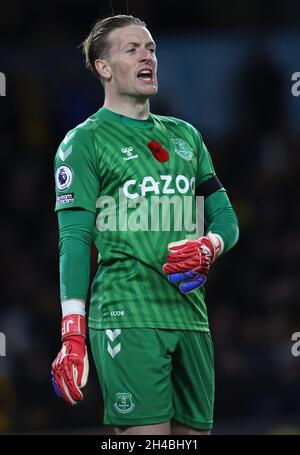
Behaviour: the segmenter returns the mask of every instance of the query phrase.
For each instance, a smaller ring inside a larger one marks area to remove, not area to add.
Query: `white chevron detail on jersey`
[[[107,350],[108,352],[111,356],[113,358],[120,352],[121,348],[121,343],[119,343],[113,348],[111,347],[109,343],[108,342]]]
[[[78,124],[76,128],[78,128],[84,126],[90,122],[96,122],[97,120],[98,119],[93,119],[89,118],[87,119],[83,122],[80,124]]]
[[[121,333],[121,329],[117,329],[113,330],[109,329],[107,331],[106,329],[106,334],[111,341],[113,342]]]
[[[70,140],[76,135],[77,131],[76,129],[75,131],[74,131],[69,134],[67,134],[63,141],[63,142],[66,146]]]
[[[64,153],[60,147],[59,152],[59,156],[62,161],[65,161],[72,152],[72,144]]]

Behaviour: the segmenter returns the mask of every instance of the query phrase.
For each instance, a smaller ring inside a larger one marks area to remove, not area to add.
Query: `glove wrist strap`
[[[61,334],[62,341],[65,341],[68,337],[72,336],[77,335],[83,336],[85,339],[86,335],[86,322],[85,317],[79,314],[71,314],[73,315],[68,315],[64,317],[63,317],[62,321]]]
[[[224,247],[224,244],[222,239],[218,234],[214,234],[210,232],[207,235],[213,246],[214,250],[212,262],[214,262],[222,252]]]

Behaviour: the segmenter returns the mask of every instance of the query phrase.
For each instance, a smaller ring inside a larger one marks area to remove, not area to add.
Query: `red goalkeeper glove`
[[[169,243],[168,248],[169,253],[167,256],[168,262],[163,267],[164,273],[168,274],[168,279],[171,283],[178,284],[180,283],[180,290],[183,294],[190,292],[203,285],[205,282],[210,269],[211,264],[215,261],[222,251],[223,247],[223,243],[220,236],[210,232],[205,236],[201,237],[197,240],[185,240]]]
[[[80,389],[86,385],[89,371],[89,365],[87,351],[85,342],[86,332],[86,324],[85,317],[79,314],[73,314],[63,317],[62,322],[62,340],[63,344],[61,349],[53,363],[51,373],[53,386],[58,396],[63,398],[71,405],[75,405],[84,398]]]

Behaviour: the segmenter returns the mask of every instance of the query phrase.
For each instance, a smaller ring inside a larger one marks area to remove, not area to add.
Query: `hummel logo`
[[[119,343],[113,348],[111,347],[109,343],[108,342],[107,350],[108,352],[111,356],[113,358],[120,352],[121,348],[121,343]]]
[[[65,161],[72,152],[72,146],[71,144],[69,148],[68,146],[68,148],[64,153],[63,151],[60,147],[59,149],[59,156],[62,161]]]
[[[125,157],[122,159],[126,161],[128,160],[138,158],[138,155],[133,155],[133,147],[123,147],[121,150],[121,152],[127,155],[127,157]]]
[[[77,131],[76,130],[68,134],[67,135],[63,141],[63,142],[66,146],[70,140],[76,135]]]
[[[121,344],[120,342],[114,347],[111,346],[109,342],[107,344],[107,350],[108,352],[111,356],[113,358],[120,352],[121,348]],[[112,342],[114,342],[116,339],[121,333],[121,329],[117,329],[113,330],[108,329],[107,331],[106,329],[106,334],[111,341]]]
[[[61,160],[64,161],[67,159],[72,152],[72,146],[71,144],[65,152],[60,148],[58,153]],[[77,131],[76,130],[68,134],[67,135],[64,139],[63,142],[64,145],[67,145],[70,141],[76,135]]]
[[[121,330],[119,329],[112,330],[108,329],[107,331],[106,329],[106,334],[108,337],[112,342],[121,334]]]
[[[128,156],[132,156],[133,147],[123,147],[121,150],[122,153],[126,153],[127,155]]]

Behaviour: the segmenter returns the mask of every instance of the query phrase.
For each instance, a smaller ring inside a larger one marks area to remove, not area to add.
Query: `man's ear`
[[[106,60],[98,59],[96,59],[95,62],[95,67],[97,71],[101,78],[102,78],[105,80],[109,80],[111,77],[111,68],[109,64]]]

